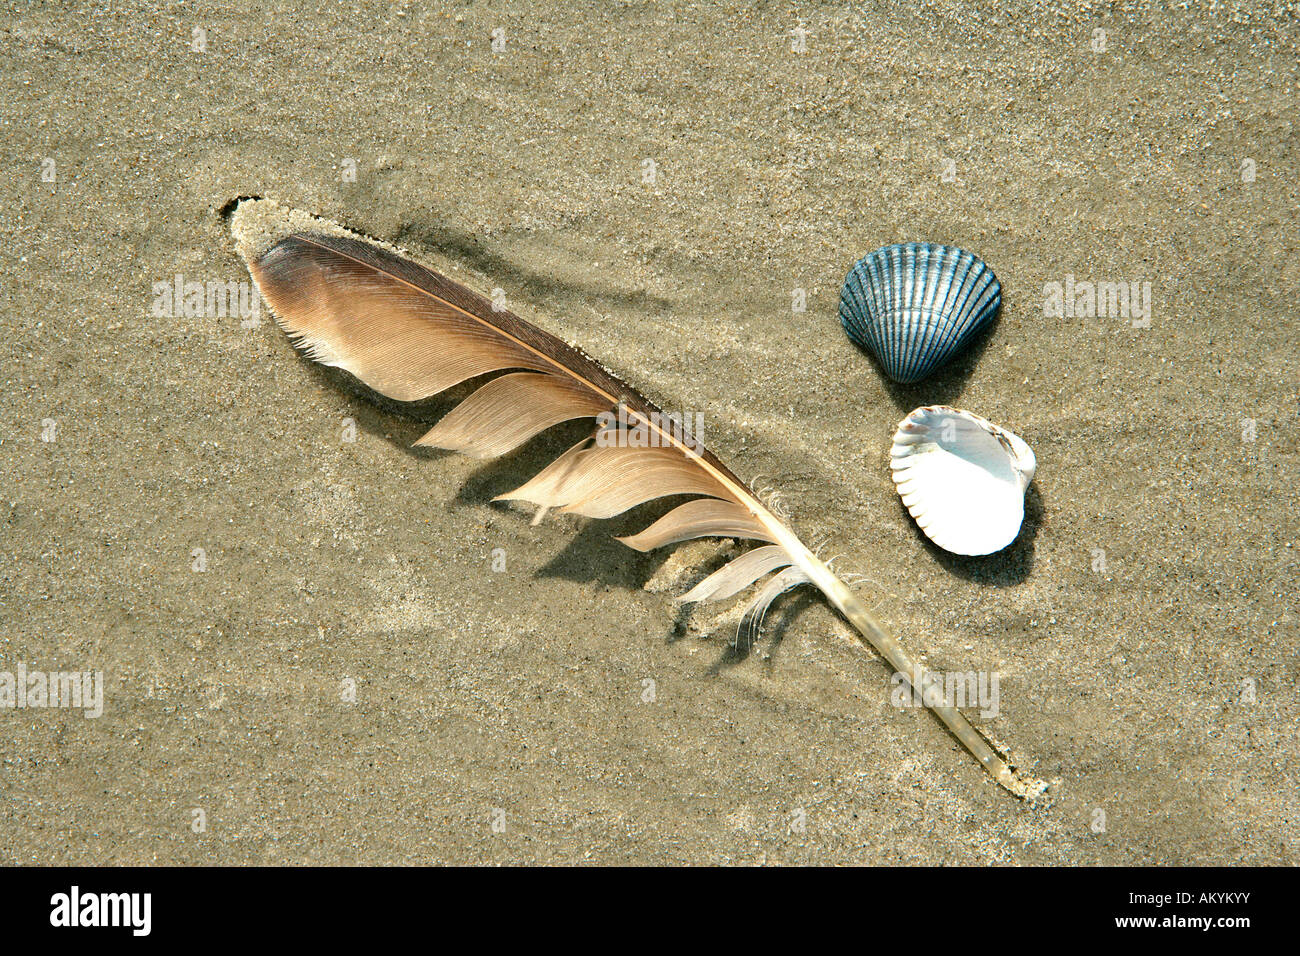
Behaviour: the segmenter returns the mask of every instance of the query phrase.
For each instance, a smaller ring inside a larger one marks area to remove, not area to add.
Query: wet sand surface
[[[1297,10],[1233,3],[1213,11],[1129,15],[1090,5],[886,4],[330,4],[311,11],[202,4],[7,7],[2,17],[0,365],[0,670],[103,671],[103,716],[65,709],[0,709],[0,861],[8,863],[1297,863],[1298,331]],[[382,404],[296,354],[274,323],[160,308],[154,284],[248,280],[220,211],[241,194],[271,197],[404,247],[597,357],[664,407],[704,413],[706,444],[738,473],[782,492],[796,531],[868,579],[861,592],[882,620],[929,668],[999,673],[999,715],[978,722],[1050,789],[1030,805],[1002,793],[928,712],[891,704],[889,671],[818,598],[796,592],[775,608],[758,646],[738,654],[726,609],[677,610],[671,599],[721,560],[717,542],[640,555],[611,538],[645,526],[662,505],[603,522],[556,515],[532,528],[528,511],[489,500],[526,479],[575,438],[562,427],[495,463],[409,447],[452,403]],[[921,385],[895,386],[839,330],[838,289],[852,261],[882,244],[914,239],[958,244],[983,256],[1004,285],[1001,317],[968,353]],[[1021,538],[998,556],[958,559],[929,544],[896,497],[887,463],[890,435],[906,411],[931,402],[965,407],[1024,436],[1039,459]],[[1150,283],[1150,323],[1123,316],[1051,316],[1046,288],[1069,281]]]

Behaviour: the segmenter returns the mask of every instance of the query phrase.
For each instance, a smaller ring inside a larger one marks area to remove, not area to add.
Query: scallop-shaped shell
[[[970,412],[946,406],[925,406],[914,410],[898,425],[890,458],[894,481],[905,505],[926,535],[938,546],[955,554],[986,555],[1004,548],[1016,538],[1023,520],[1025,492],[1037,469],[1034,453],[1020,437]]]
[[[974,254],[956,247],[916,242],[886,246],[856,262],[842,286],[839,313],[844,330],[854,341],[874,353],[888,376],[896,382],[910,384],[921,380],[960,351],[994,315],[1000,303],[1000,284],[992,270]]]

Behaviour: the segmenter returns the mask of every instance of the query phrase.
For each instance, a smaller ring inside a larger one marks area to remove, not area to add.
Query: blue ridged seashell
[[[877,357],[888,377],[906,385],[921,380],[956,354],[992,318],[1000,303],[1000,284],[992,270],[974,254],[956,247],[914,242],[885,246],[857,262],[846,278],[841,293],[839,312],[846,334]]]

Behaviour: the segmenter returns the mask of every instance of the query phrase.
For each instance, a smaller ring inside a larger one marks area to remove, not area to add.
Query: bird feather
[[[767,577],[745,612],[741,635],[753,636],[772,601],[791,588],[811,583],[909,682],[922,672],[845,585],[739,477],[703,446],[674,427],[653,403],[581,351],[450,278],[413,261],[393,248],[314,217],[262,200],[244,200],[234,210],[231,230],[261,295],[284,332],[314,361],[343,369],[379,393],[402,402],[428,398],[461,383],[491,375],[417,442],[481,457],[503,455],[548,428],[568,420],[595,417],[600,426],[531,479],[500,498],[525,500],[542,507],[597,518],[611,517],[643,503],[671,495],[695,495],[641,532],[619,540],[640,551],[708,535],[763,541],[708,577],[684,597],[684,601],[722,600]],[[1023,798],[1030,788],[956,708],[943,704],[932,709],[998,782]],[[650,443],[628,441],[634,434]]]

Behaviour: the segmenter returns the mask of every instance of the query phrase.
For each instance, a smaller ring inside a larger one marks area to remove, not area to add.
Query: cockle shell
[[[884,247],[856,262],[842,286],[839,313],[842,324],[849,337],[875,355],[888,376],[898,383],[917,383],[959,352],[994,315],[1000,303],[1000,284],[992,270],[974,254],[952,246],[911,242]]]
[[[937,546],[960,555],[988,555],[1007,546],[1017,537],[1023,520],[1025,491],[1036,473],[1036,458],[1029,446],[1015,434],[967,411],[946,406],[926,406],[913,410],[899,425],[893,439],[891,466],[898,493],[918,525]]]

